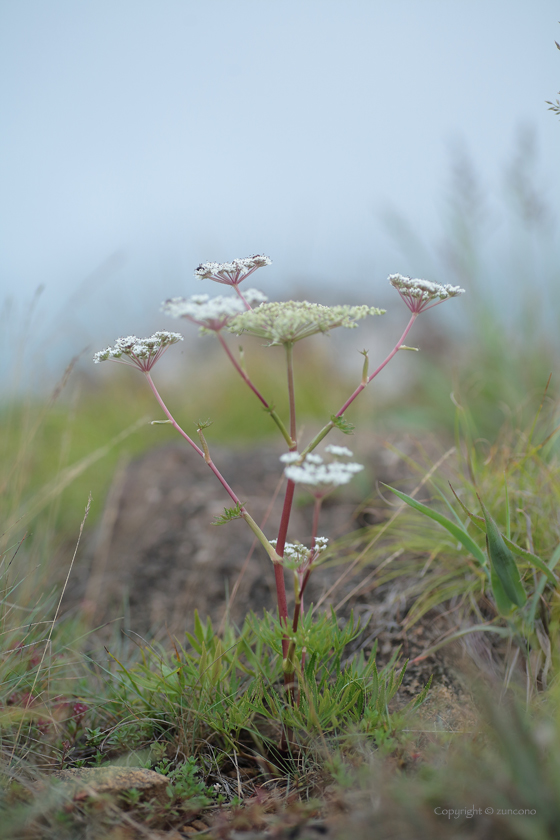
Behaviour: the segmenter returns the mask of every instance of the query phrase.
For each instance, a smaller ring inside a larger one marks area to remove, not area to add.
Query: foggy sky
[[[418,239],[435,245],[442,236],[451,161],[469,157],[491,202],[504,203],[504,173],[515,158],[520,132],[534,140],[536,184],[552,211],[552,225],[560,214],[559,120],[544,105],[560,88],[558,4],[552,0],[264,0],[25,0],[0,3],[0,94],[3,127],[0,136],[0,268],[2,300],[11,294],[22,312],[38,284],[46,284],[42,302],[48,316],[70,318],[78,338],[99,333],[99,346],[116,332],[132,332],[148,311],[154,313],[154,326],[164,326],[156,308],[165,297],[202,291],[191,273],[201,260],[224,261],[262,251],[274,260],[257,285],[278,298],[296,287],[324,290],[341,301],[369,286],[374,304],[389,272],[418,274],[427,269],[389,235],[387,213],[404,214]]]

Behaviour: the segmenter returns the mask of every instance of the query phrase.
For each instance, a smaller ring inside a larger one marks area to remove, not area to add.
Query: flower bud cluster
[[[97,363],[108,360],[120,361],[126,364],[133,364],[145,372],[149,371],[169,346],[183,340],[182,334],[165,331],[158,331],[148,338],[138,338],[133,335],[117,339],[114,346],[94,354],[93,361]],[[122,357],[128,358],[129,362],[125,362]]]
[[[357,306],[339,305],[331,307],[305,301],[268,302],[252,310],[246,311],[235,317],[228,326],[229,331],[239,335],[245,332],[268,340],[271,345],[289,344],[318,333],[326,333],[336,327],[356,328],[358,321],[369,315],[381,315],[385,311],[365,305]]]
[[[315,538],[314,549],[309,549],[300,543],[285,543],[283,555],[286,567],[292,567],[296,568],[310,560],[314,561],[327,547],[328,538],[319,536]],[[270,540],[270,544],[276,549],[277,539]]]
[[[162,312],[172,317],[178,318],[183,317],[201,326],[201,333],[216,332],[224,328],[231,319],[246,309],[244,302],[239,296],[217,296],[213,298],[205,294],[200,295],[194,295],[188,298],[177,297],[166,300],[161,307]],[[244,294],[244,298],[248,305],[260,304],[267,301],[268,297],[257,289],[248,289]]]
[[[222,263],[208,262],[200,264],[195,271],[195,276],[200,279],[210,279],[228,285],[236,286],[256,270],[261,267],[271,264],[271,259],[263,255],[255,255],[251,257],[240,259],[235,259],[231,262]]]
[[[397,289],[410,311],[418,313],[447,299],[463,294],[466,291],[458,286],[443,285],[430,281],[419,279],[415,279],[397,274],[392,274],[388,279],[392,286]]]

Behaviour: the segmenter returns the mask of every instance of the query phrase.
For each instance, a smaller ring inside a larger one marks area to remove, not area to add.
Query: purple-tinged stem
[[[217,335],[220,342],[228,357],[239,374],[257,397],[266,409],[270,409],[268,403],[252,382],[247,374],[235,358],[228,346],[220,331],[217,331]]]
[[[412,327],[419,313],[413,313],[401,337],[393,349],[385,359],[367,379],[366,383],[361,383],[350,397],[334,416],[338,417],[342,416],[346,410],[354,400],[361,392],[381,371],[391,360],[401,348],[408,333]]]
[[[179,426],[165,404],[158,391],[153,381],[149,372],[145,371],[145,375],[150,387],[163,411],[173,426],[197,452],[200,456],[204,458],[204,454],[203,450],[199,448],[183,429]]]
[[[161,397],[149,373],[145,371],[145,375],[152,390],[159,404],[172,425],[197,452],[205,461],[209,467],[216,476],[226,491],[235,503],[239,506],[242,513],[246,512],[240,500],[216,467],[211,459],[207,458],[203,450],[199,448],[183,429],[177,423]]]
[[[396,354],[402,346],[407,335],[415,321],[418,313],[413,313],[404,331],[399,340],[393,349],[385,359],[368,378],[357,387],[353,393],[333,417],[341,417],[349,406],[364,389],[380,372]],[[302,458],[314,449],[327,434],[335,427],[335,423],[331,420],[320,431],[305,449],[301,453]]]
[[[286,343],[287,372],[290,416],[290,435],[292,439],[291,451],[295,451],[297,447],[297,435],[295,401],[295,396],[293,376],[293,343]],[[276,548],[278,556],[283,557],[296,484],[288,478]],[[278,603],[280,621],[287,626],[288,620],[284,573],[283,567],[275,566]],[[289,648],[289,638],[285,635],[282,640],[283,658],[287,660]],[[292,676],[288,678],[285,670],[285,681],[291,682]]]
[[[268,413],[269,413],[281,432],[289,447],[291,447],[294,442],[290,437],[283,423],[273,408],[268,403],[253,383],[248,375],[237,361],[228,346],[219,329],[217,332],[218,338],[225,352],[236,370],[260,401]]]
[[[257,524],[253,519],[228,483],[213,463],[201,428],[199,432],[204,449],[200,449],[183,430],[175,420],[162,399],[149,373],[145,372],[149,384],[158,402],[174,428],[186,439],[202,458],[218,479],[239,510],[240,517],[244,519],[263,546],[273,563],[276,577],[278,578],[277,568],[281,569],[283,581],[283,571],[281,567],[281,559]],[[286,598],[284,589],[284,609],[287,614]]]
[[[237,284],[233,284],[233,287],[240,298],[244,304],[247,310],[251,310],[252,308],[242,294]]]

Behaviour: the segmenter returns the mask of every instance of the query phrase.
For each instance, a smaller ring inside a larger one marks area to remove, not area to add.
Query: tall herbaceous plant
[[[400,350],[412,350],[404,342],[419,314],[465,291],[460,288],[394,274],[389,280],[410,311],[410,318],[402,334],[388,356],[370,374],[368,352],[362,351],[364,359],[361,381],[351,395],[306,446],[298,437],[293,352],[295,343],[318,333],[327,333],[338,327],[356,328],[358,321],[368,316],[382,315],[384,311],[366,304],[358,306],[343,305],[329,306],[303,301],[268,302],[265,294],[253,288],[241,291],[241,282],[272,261],[262,254],[226,263],[203,263],[194,271],[197,278],[216,282],[233,289],[233,294],[213,297],[203,294],[169,299],[162,304],[163,312],[175,318],[183,318],[198,325],[201,336],[214,333],[232,365],[276,424],[286,444],[287,452],[281,456],[286,482],[281,522],[275,539],[266,536],[213,460],[204,433],[205,423],[196,428],[200,444],[195,443],[177,422],[167,407],[152,378],[152,369],[166,349],[184,339],[178,332],[159,331],[147,339],[130,336],[117,339],[115,345],[95,354],[94,363],[111,360],[135,367],[143,373],[167,420],[205,461],[233,503],[218,520],[218,524],[237,518],[243,519],[259,540],[271,561],[275,576],[278,616],[282,631],[283,672],[288,698],[295,698],[296,666],[305,653],[298,649],[298,630],[303,614],[303,596],[311,574],[327,544],[327,538],[318,535],[322,500],[338,486],[348,483],[364,467],[350,460],[353,453],[345,446],[327,445],[320,456],[315,450],[334,428],[348,435],[354,427],[345,419],[345,412],[365,388]],[[285,352],[289,413],[287,424],[276,412],[273,401],[265,398],[252,381],[243,364],[230,348],[224,333],[249,334],[265,340],[268,347],[281,346]],[[287,542],[296,483],[303,486],[314,498],[314,514],[310,546]],[[286,594],[286,571],[291,572],[295,594],[293,615],[289,616]]]

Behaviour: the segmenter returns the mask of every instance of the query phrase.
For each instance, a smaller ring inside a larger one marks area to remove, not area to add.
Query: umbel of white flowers
[[[411,312],[418,313],[434,306],[450,298],[463,294],[466,291],[458,286],[443,285],[430,281],[419,279],[415,279],[397,274],[391,274],[388,279],[391,284],[399,293]]]
[[[188,298],[177,297],[166,300],[161,307],[161,311],[172,317],[179,318],[185,318],[199,325],[201,334],[220,330],[235,316],[246,310],[243,300],[238,296],[217,296],[213,298],[205,294],[200,295],[194,295]],[[262,304],[268,300],[267,296],[259,290],[251,288],[245,291],[243,296],[248,305]]]
[[[272,262],[270,258],[264,255],[255,255],[251,257],[240,259],[235,259],[231,262],[227,263],[206,262],[199,265],[195,271],[195,276],[201,279],[210,279],[223,284],[235,286],[239,284],[251,274],[259,268],[268,265]]]
[[[311,453],[307,454],[301,464],[295,463],[301,460],[301,455],[296,452],[290,452],[280,456],[280,460],[289,465],[284,468],[284,475],[292,481],[303,485],[309,488],[332,488],[349,483],[353,476],[364,469],[363,465],[357,463],[334,461],[330,463],[324,463],[323,458],[317,454]],[[352,452],[345,447],[333,447],[326,447],[326,451],[334,455],[352,456]],[[338,453],[332,450],[346,450]]]
[[[310,549],[299,543],[285,543],[284,552],[283,557],[298,564],[305,562],[309,557]],[[328,541],[328,537],[316,536],[313,552],[317,555],[326,549]],[[268,541],[275,548],[277,543],[276,539]]]
[[[108,360],[113,360],[138,367],[145,372],[149,371],[169,346],[183,340],[183,336],[178,333],[163,331],[159,331],[147,338],[139,338],[133,335],[117,339],[113,347],[109,347],[94,354],[93,360],[95,364]]]
[[[339,305],[331,307],[306,301],[266,302],[255,309],[243,312],[235,317],[228,325],[228,330],[238,335],[248,333],[269,340],[269,346],[293,343],[317,333],[326,333],[335,327],[356,328],[358,321],[369,315],[385,314],[383,310],[365,305],[357,306]]]

